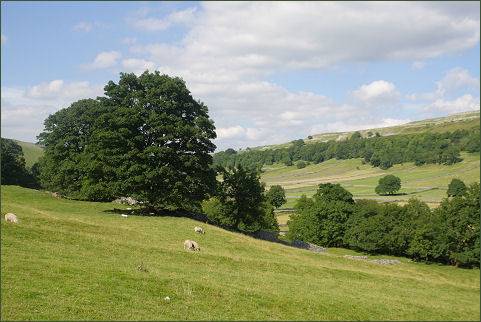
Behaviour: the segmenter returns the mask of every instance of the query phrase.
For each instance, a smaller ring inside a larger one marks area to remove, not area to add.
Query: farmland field
[[[332,159],[319,164],[313,164],[299,170],[294,166],[288,166],[278,164],[264,167],[261,179],[269,186],[278,184],[284,187],[288,200],[284,207],[292,207],[298,197],[304,194],[310,196],[314,194],[317,188],[318,184],[327,182],[339,183],[354,195],[355,199],[374,199],[387,202],[391,201],[402,202],[414,197],[426,202],[431,206],[436,206],[446,196],[447,186],[453,178],[461,179],[467,184],[480,181],[480,158],[479,153],[461,153],[463,161],[452,165],[442,165],[432,164],[420,166],[416,166],[412,163],[407,163],[400,165],[396,165],[386,170],[374,167],[368,164],[363,164],[361,159],[338,160]],[[379,179],[388,174],[399,176],[403,184],[400,193],[406,195],[386,196],[378,196],[374,191]]]

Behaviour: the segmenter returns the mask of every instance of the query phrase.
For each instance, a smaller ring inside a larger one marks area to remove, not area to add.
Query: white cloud
[[[382,80],[372,81],[370,84],[363,85],[352,93],[355,98],[360,101],[367,104],[386,104],[395,102],[399,97],[400,95],[393,83]]]
[[[84,21],[77,23],[73,28],[74,31],[83,32],[90,32],[93,28],[93,23]]]
[[[437,84],[437,89],[436,91],[439,96],[443,96],[445,94],[457,89],[464,88],[479,88],[480,84],[479,78],[474,77],[470,74],[468,70],[459,67],[449,70],[445,75]]]
[[[443,99],[439,99],[435,100],[432,104],[428,105],[425,109],[429,111],[433,111],[449,113],[456,113],[470,111],[478,110],[479,112],[480,106],[480,97],[474,97],[469,94],[467,94],[450,101]]]
[[[155,63],[143,59],[129,58],[130,59],[126,59],[122,60],[122,64],[123,70],[129,72],[133,72],[137,74],[144,72],[145,70],[149,70],[151,71],[155,70]]]
[[[1,96],[1,120],[2,136],[28,141],[35,141],[36,136],[40,133],[43,128],[43,121],[51,114],[62,108],[68,107],[72,102],[85,98],[94,98],[101,95],[103,92],[102,86],[95,86],[86,81],[76,82],[66,82],[62,80],[54,80],[29,87],[24,88],[6,87],[2,87]]]
[[[424,68],[426,65],[426,63],[422,61],[416,61],[412,63],[411,68],[415,70],[419,70]]]
[[[92,63],[85,65],[86,68],[91,69],[100,69],[109,68],[115,66],[120,58],[121,58],[121,53],[120,53],[116,51],[109,51],[107,52],[102,52],[97,55]]]
[[[193,21],[195,14],[197,8],[194,7],[172,12],[166,16],[161,18],[155,17],[147,17],[151,10],[142,10],[137,13],[136,17],[129,19],[131,25],[138,29],[149,31],[161,31],[169,28],[174,25],[179,24],[188,24]]]
[[[465,91],[470,90],[479,91],[480,82],[479,78],[477,78],[471,75],[468,70],[458,67],[457,67],[450,70],[445,73],[442,79],[436,82],[436,87],[433,91],[429,92],[421,93],[414,93],[406,95],[406,98],[410,100],[417,101],[415,100],[430,101],[439,100],[444,101],[445,96],[452,94],[459,90]]]
[[[7,40],[7,37],[3,34],[1,34],[1,44],[5,44]]]
[[[121,44],[129,45],[133,45],[137,42],[137,38],[133,37],[125,37],[127,38],[123,38],[121,42],[123,43]]]

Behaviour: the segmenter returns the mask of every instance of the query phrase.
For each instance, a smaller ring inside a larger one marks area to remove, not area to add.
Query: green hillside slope
[[[6,212],[15,212],[21,221],[18,225],[8,224],[1,220],[1,271],[2,275],[1,312],[3,320],[45,320],[64,319],[141,320],[262,319],[369,320],[480,320],[479,270],[458,269],[454,267],[416,263],[401,258],[401,264],[389,266],[346,259],[342,255],[354,252],[332,248],[325,254],[320,254],[254,239],[204,224],[206,235],[196,235],[192,228],[200,222],[183,218],[122,216],[111,211],[115,204],[82,202],[56,199],[44,192],[3,185],[1,199],[2,215]],[[193,239],[199,242],[202,251],[193,253],[183,250],[182,244],[185,239]],[[140,265],[148,271],[137,270]],[[171,301],[163,300],[167,295]]]
[[[14,141],[16,142],[21,146],[23,151],[26,163],[27,168],[31,168],[32,165],[43,155],[43,151],[42,147],[33,143],[26,142],[15,140]]]
[[[367,129],[359,131],[363,137],[366,137],[368,132],[376,133],[377,132],[384,136],[403,134],[423,133],[427,132],[438,133],[453,131],[460,129],[464,129],[469,130],[475,128],[479,128],[480,124],[480,112],[478,111],[454,114],[444,117],[416,121],[400,125],[388,127]],[[316,134],[312,135],[312,139],[304,139],[305,143],[312,143],[321,141],[338,140],[342,140],[351,136],[355,131],[348,131],[346,132],[337,132]],[[284,144],[279,144],[257,147],[252,149],[259,149],[263,150],[268,149],[274,149],[287,147],[292,143],[282,143]]]
[[[319,184],[327,182],[339,183],[353,194],[355,198],[372,199],[384,201],[400,201],[407,200],[412,197],[416,197],[435,206],[446,196],[447,186],[454,177],[469,183],[480,181],[480,158],[479,153],[461,153],[463,161],[452,165],[446,165],[432,164],[420,166],[416,166],[412,163],[399,164],[385,170],[367,164],[363,164],[361,159],[338,160],[332,159],[319,164],[313,164],[299,170],[294,166],[289,167],[280,164],[263,167],[265,171],[260,178],[269,186],[279,184],[285,188],[288,202],[284,207],[292,207],[296,199],[303,194],[310,196],[314,194]],[[406,195],[390,196],[379,196],[373,192],[378,183],[379,178],[388,174],[393,174],[401,178],[402,186],[400,193],[406,193]]]

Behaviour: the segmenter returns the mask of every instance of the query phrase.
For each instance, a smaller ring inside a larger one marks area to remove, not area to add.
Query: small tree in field
[[[463,181],[460,180],[455,178],[454,180],[453,178],[448,187],[447,194],[449,197],[460,196],[464,195],[467,189],[467,188]]]
[[[375,192],[380,195],[393,194],[400,190],[401,186],[401,181],[399,177],[392,175],[388,175],[379,179],[378,186],[375,188]]]
[[[227,169],[219,169],[224,181],[218,183],[217,192],[217,196],[202,203],[203,209],[207,216],[213,223],[224,227],[246,232],[254,232],[263,229],[274,230],[278,230],[277,222],[274,216],[273,207],[265,200],[264,191],[264,184],[260,182],[258,172],[254,169],[248,169],[238,165],[238,167]]]
[[[279,185],[274,185],[273,184],[266,194],[267,201],[273,206],[276,208],[278,208],[283,205],[286,201],[285,190]]]

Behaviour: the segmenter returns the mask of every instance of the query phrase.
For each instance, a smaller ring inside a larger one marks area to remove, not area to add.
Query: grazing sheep
[[[18,219],[16,215],[12,213],[7,213],[5,216],[5,221],[7,222],[16,223],[14,224],[18,223]]]
[[[121,214],[122,217],[127,218],[128,216],[129,215],[123,214]]]
[[[196,226],[195,228],[194,226],[194,231],[197,233],[201,234],[205,234],[205,230],[204,232],[203,228]]]
[[[200,248],[196,241],[189,240],[185,240],[184,243],[184,249],[194,251],[200,251]]]

